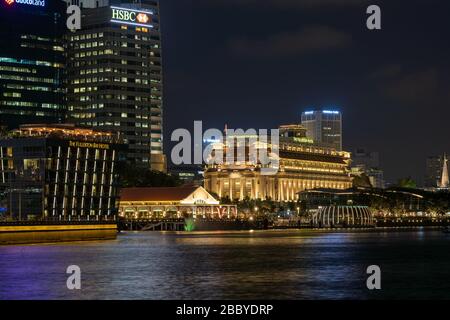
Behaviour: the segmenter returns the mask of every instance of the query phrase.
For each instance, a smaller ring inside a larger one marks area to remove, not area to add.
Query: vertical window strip
[[[111,168],[110,179],[109,183],[108,202],[108,215],[112,214],[111,213],[111,200],[112,196],[113,180],[114,169],[115,161],[115,150],[113,150],[111,164],[112,162]]]
[[[94,165],[92,179],[91,189],[90,206],[90,210],[89,214],[91,214],[93,210],[94,198],[94,192],[96,184],[97,172],[97,163],[99,156],[99,149],[95,149]]]
[[[72,148],[68,147],[66,157],[65,175],[64,182],[64,187],[63,200],[62,211],[64,216],[66,216],[66,204],[68,200],[69,195],[67,183],[68,183],[69,168],[70,164],[70,159],[71,149]]]
[[[88,164],[89,150],[87,147],[86,152],[84,169],[83,186],[82,196],[81,211],[82,216],[84,213],[84,208],[86,193],[87,176]]]
[[[75,173],[73,186],[72,201],[72,206],[71,204],[72,210],[72,215],[76,215],[75,205],[76,191],[78,183],[78,178],[79,164],[80,148],[77,148],[76,156],[76,160]]]
[[[103,214],[102,213],[102,206],[103,202],[105,177],[106,162],[107,150],[105,149],[103,153],[103,163],[102,168],[101,187],[100,191],[99,210],[99,215]]]
[[[58,184],[59,180],[60,159],[61,155],[61,147],[59,146],[58,148],[57,161],[55,182],[53,198],[53,214],[51,215],[55,216],[56,214],[57,195]]]
[[[3,147],[0,146],[0,152],[1,164],[2,178],[2,182],[5,183],[6,183],[5,177],[4,164],[3,151]]]

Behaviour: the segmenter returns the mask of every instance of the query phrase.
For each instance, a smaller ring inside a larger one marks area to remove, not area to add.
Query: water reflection
[[[143,232],[122,234],[115,241],[70,243],[62,244],[0,247],[0,299],[270,299],[356,299],[379,298],[450,298],[450,255],[448,248],[450,237],[438,232],[329,233],[306,231],[258,231],[231,232],[174,233]],[[372,264],[379,264],[383,272],[381,292],[370,292],[365,288],[366,267]],[[69,291],[66,287],[66,267],[72,264],[80,266],[82,273],[82,290]]]

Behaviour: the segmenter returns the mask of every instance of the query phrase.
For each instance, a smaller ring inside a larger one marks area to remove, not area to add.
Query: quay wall
[[[117,235],[117,223],[105,223],[103,224],[75,224],[23,225],[4,225],[0,224],[0,245],[19,244],[46,243],[71,241],[102,240],[115,239]]]

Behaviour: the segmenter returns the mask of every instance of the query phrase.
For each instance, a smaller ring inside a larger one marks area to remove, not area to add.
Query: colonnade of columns
[[[215,193],[222,197],[228,196],[229,198],[242,200],[246,197],[253,199],[261,199],[270,198],[276,201],[296,201],[298,198],[298,192],[309,189],[321,188],[340,189],[345,189],[351,187],[351,180],[327,179],[318,179],[298,177],[283,177],[258,175],[233,177],[231,173],[228,177],[209,176],[205,180],[205,186],[207,190]]]
[[[138,218],[146,219],[153,218],[181,218],[186,215],[195,218],[199,217],[206,218],[237,218],[237,207],[234,205],[194,205],[190,206],[164,205],[140,204],[121,204],[119,207],[119,215],[123,217],[139,219]]]

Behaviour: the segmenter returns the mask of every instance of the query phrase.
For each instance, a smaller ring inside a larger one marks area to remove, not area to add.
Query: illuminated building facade
[[[18,129],[0,138],[0,185],[2,197],[0,207],[6,208],[8,216],[15,219],[30,219],[34,218],[55,219],[98,219],[98,217],[113,217],[117,214],[116,210],[117,176],[116,171],[117,163],[121,155],[122,145],[121,139],[111,133],[95,131],[88,129],[77,128],[72,125],[23,125]]]
[[[313,140],[316,145],[330,148],[334,148],[339,151],[342,150],[342,112],[335,110],[316,110],[312,111],[306,111],[301,114],[301,123],[307,130],[307,137]]]
[[[10,129],[17,128],[20,124],[29,123],[56,123],[64,121],[65,112],[63,79],[64,57],[63,35],[65,31],[65,4],[60,1],[39,0],[30,4],[24,1],[0,1],[0,36],[2,43],[0,47],[0,126],[6,127]]]
[[[184,186],[186,187],[138,188],[125,188],[121,190],[119,206],[119,217],[141,219],[156,218],[182,218],[180,217],[217,219],[226,218],[237,218],[237,205],[222,205],[210,194],[202,186]]]
[[[350,153],[329,148],[321,147],[311,144],[306,136],[306,128],[299,125],[280,126],[279,151],[279,167],[277,173],[273,175],[261,174],[262,165],[250,160],[249,152],[250,148],[245,148],[245,161],[227,161],[228,144],[217,144],[216,149],[220,149],[223,154],[224,160],[222,164],[208,164],[205,171],[205,180],[204,185],[206,190],[216,193],[220,197],[242,200],[246,198],[255,199],[271,199],[275,201],[298,201],[298,192],[305,190],[318,188],[345,189],[352,187],[352,180],[349,174]]]
[[[131,162],[160,171],[166,170],[163,148],[162,124],[163,118],[163,99],[161,53],[161,40],[159,22],[159,4],[155,1],[139,1],[131,3],[112,1],[106,6],[91,7],[82,9],[82,29],[67,34],[68,51],[67,72],[68,85],[67,89],[69,120],[81,126],[86,126],[114,132],[120,132],[129,148],[127,158]]]

